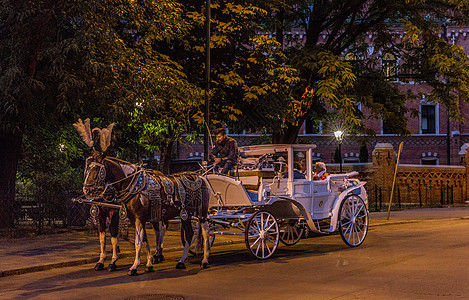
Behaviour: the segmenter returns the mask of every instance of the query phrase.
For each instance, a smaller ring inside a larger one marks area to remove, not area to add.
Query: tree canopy
[[[0,7],[0,71],[0,142],[2,146],[0,153],[0,201],[7,211],[11,211],[18,162],[21,158],[19,174],[22,180],[33,179],[38,183],[39,172],[43,172],[42,178],[51,178],[60,173],[75,173],[66,170],[77,167],[73,160],[83,160],[84,146],[68,145],[69,156],[60,155],[61,136],[70,132],[71,124],[79,117],[91,117],[104,123],[121,122],[120,130],[125,131],[132,118],[130,114],[138,102],[144,113],[140,115],[140,122],[161,121],[187,129],[185,122],[198,106],[201,98],[199,88],[188,81],[180,65],[168,56],[158,51],[157,45],[185,36],[190,27],[181,19],[182,13],[181,5],[175,1],[100,0],[96,1],[78,0],[58,1],[2,0]],[[65,158],[65,169],[47,167],[52,164],[58,166],[57,160]],[[10,215],[1,226],[8,225],[12,222]],[[43,146],[51,151],[38,151]],[[180,135],[185,130],[177,129],[176,133]],[[71,151],[75,146],[81,151]],[[172,132],[172,139],[179,137]],[[33,159],[39,155],[42,159]],[[98,123],[93,126],[103,126]]]
[[[213,127],[225,123],[235,129],[252,129],[272,134],[274,142],[295,143],[299,129],[306,118],[324,119],[334,117],[358,132],[364,132],[363,118],[381,118],[399,134],[408,134],[405,124],[408,113],[405,103],[420,96],[400,90],[393,79],[410,80],[432,87],[427,99],[440,102],[447,107],[453,119],[460,119],[459,103],[469,98],[468,57],[463,48],[450,43],[438,35],[449,26],[467,25],[469,9],[468,1],[446,0],[326,0],[270,0],[250,1],[212,0],[212,37],[210,43],[212,53],[211,124],[203,124],[203,96],[205,61],[205,1],[148,0],[0,0],[0,144],[0,201],[11,206],[18,163],[22,179],[39,178],[36,174],[50,172],[52,164],[56,173],[65,172],[71,176],[55,176],[71,185],[86,148],[73,138],[63,143],[77,117],[92,117],[98,127],[117,121],[114,151],[123,156],[135,158],[129,148],[136,144],[142,149],[161,150],[164,163],[170,160],[173,143],[187,135],[190,139],[202,131],[203,126]],[[392,78],[381,70],[385,52],[399,58],[401,71]],[[370,109],[370,115],[360,114],[354,105],[358,102]],[[304,39],[294,34],[295,28],[304,28]],[[352,53],[356,59],[346,59],[347,53]],[[162,170],[168,171],[167,163]],[[46,148],[51,151],[37,151]]]
[[[445,26],[458,26],[467,25],[469,4],[464,1],[447,0],[443,1],[420,0],[384,1],[380,0],[344,1],[337,0],[327,1],[262,1],[257,3],[267,11],[263,24],[265,32],[272,32],[277,40],[283,44],[286,63],[299,72],[300,80],[290,85],[291,101],[287,113],[277,114],[282,121],[282,133],[275,136],[275,128],[270,129],[277,142],[293,142],[296,138],[299,128],[305,119],[326,106],[337,113],[338,118],[360,132],[364,132],[363,123],[360,119],[364,117],[382,119],[393,127],[393,131],[399,134],[409,134],[406,124],[406,101],[415,99],[418,95],[407,93],[399,90],[395,80],[411,80],[417,83],[425,83],[433,88],[427,99],[443,103],[449,110],[451,118],[460,120],[459,101],[468,101],[468,62],[467,55],[462,47],[449,43],[439,36]],[[404,63],[400,67],[411,72],[399,72],[396,77],[390,78],[381,71],[384,53],[390,53]],[[369,116],[358,115],[353,106],[358,102],[372,110]],[[293,34],[294,29],[304,29],[305,37],[301,40]],[[357,59],[352,62],[343,58],[348,53],[353,53]],[[272,112],[279,108],[274,105],[265,109]],[[314,90],[310,98],[306,97],[308,89]],[[246,109],[247,115],[256,109]],[[374,35],[371,42],[367,38],[370,34]]]

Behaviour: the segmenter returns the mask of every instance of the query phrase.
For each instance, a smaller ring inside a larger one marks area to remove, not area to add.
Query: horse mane
[[[106,157],[104,160],[107,166],[107,169],[110,171],[111,175],[115,178],[111,178],[115,181],[121,180],[122,179],[128,176],[124,171],[122,167],[119,163],[116,158],[110,157]]]

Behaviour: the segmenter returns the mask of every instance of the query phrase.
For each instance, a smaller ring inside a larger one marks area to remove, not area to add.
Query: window
[[[436,132],[436,114],[435,105],[421,105],[421,133],[424,134],[435,134]]]
[[[388,52],[383,55],[382,62],[382,68],[384,75],[385,79],[393,81],[396,80],[397,72],[397,62],[396,57],[392,54]]]
[[[383,120],[382,123],[382,134],[393,134],[396,132],[393,132],[393,126],[388,123],[390,122]]]
[[[317,120],[314,120],[310,118],[308,118],[305,120],[304,127],[304,134],[319,134],[320,132],[321,122]]]
[[[438,158],[422,158],[421,160],[421,164],[424,165],[438,165],[439,163]]]
[[[352,71],[357,74],[358,72],[358,59],[355,53],[351,52],[349,52],[344,56],[344,60],[348,62],[349,62],[352,67]]]

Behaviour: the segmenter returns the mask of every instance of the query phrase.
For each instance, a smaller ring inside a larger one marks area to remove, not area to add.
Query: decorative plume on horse
[[[185,265],[193,235],[192,218],[196,218],[200,227],[204,243],[204,256],[201,263],[201,267],[208,268],[209,248],[209,231],[208,216],[209,194],[207,184],[203,178],[191,173],[183,173],[166,176],[157,171],[144,169],[137,165],[115,158],[106,156],[105,152],[110,145],[112,129],[114,124],[102,129],[95,128],[91,132],[89,118],[83,123],[80,118],[74,125],[84,141],[89,147],[93,147],[92,132],[96,131],[100,132],[100,151],[93,149],[92,154],[86,161],[83,189],[84,194],[93,201],[101,203],[104,207],[108,205],[121,205],[121,214],[127,214],[136,229],[135,243],[136,255],[134,263],[130,268],[128,275],[136,275],[140,260],[141,247],[145,242],[147,255],[146,271],[152,271],[154,262],[162,261],[162,241],[169,220],[180,217],[185,238],[184,245],[184,252],[175,268],[185,268]],[[157,248],[155,255],[151,256],[145,226],[148,221],[152,224],[155,231]],[[101,254],[101,258],[97,265],[104,260],[105,254]],[[113,257],[113,264],[117,259],[117,252]],[[105,236],[100,230],[100,240]]]

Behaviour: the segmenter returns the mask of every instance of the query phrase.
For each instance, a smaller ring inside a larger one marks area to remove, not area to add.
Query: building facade
[[[454,165],[462,164],[463,160],[459,153],[462,145],[469,142],[469,124],[449,120],[446,108],[443,104],[428,102],[424,95],[432,90],[429,86],[407,80],[401,81],[394,79],[393,83],[403,92],[409,91],[416,94],[423,94],[417,101],[410,101],[405,104],[409,110],[415,109],[419,112],[418,117],[412,117],[409,112],[407,126],[413,134],[407,137],[401,137],[387,131],[384,123],[380,120],[370,119],[365,121],[365,126],[371,129],[376,133],[375,137],[366,143],[367,161],[371,161],[372,151],[377,143],[391,143],[397,153],[399,142],[404,143],[400,162],[406,164],[441,165],[447,164]],[[315,129],[310,120],[306,120],[296,140],[300,143],[313,143],[317,145],[317,150],[313,159],[331,163],[335,162],[337,143],[332,132],[324,132],[321,127]],[[355,138],[345,135],[342,145],[341,158],[343,163],[360,162],[360,148],[364,146]],[[446,38],[451,44],[462,46],[469,54],[469,28],[453,27],[449,26],[446,31]],[[377,53],[381,58],[381,66],[384,73],[390,78],[400,78],[393,76],[399,73],[400,60],[389,53]],[[178,145],[179,159],[201,159],[203,155],[203,146],[200,142],[189,145]],[[228,133],[237,140],[240,146],[254,144],[262,140],[262,133],[249,133],[244,131],[240,134]],[[286,33],[300,42],[305,39],[305,32],[299,29]],[[370,46],[368,52],[374,53],[373,45],[374,33],[369,33],[366,38]],[[464,118],[469,115],[469,105],[465,103],[459,103]],[[353,53],[344,53],[344,59],[350,60],[357,59]],[[358,108],[367,116],[367,108],[358,104]],[[397,28],[394,33],[403,35],[402,29]],[[327,37],[326,32],[322,37],[324,41]],[[439,37],[444,38],[442,29]],[[272,33],[264,33],[272,38]]]

